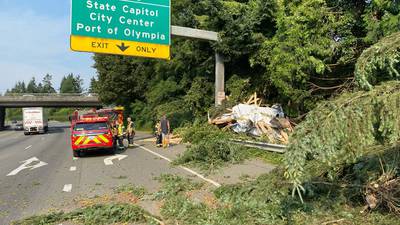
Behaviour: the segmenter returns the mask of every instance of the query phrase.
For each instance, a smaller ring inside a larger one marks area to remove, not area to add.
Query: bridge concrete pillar
[[[0,107],[0,130],[4,129],[5,125],[5,117],[6,111],[4,107]]]
[[[215,104],[216,106],[221,105],[223,100],[225,100],[225,69],[223,56],[217,53],[216,52],[215,59],[216,57],[215,74]]]

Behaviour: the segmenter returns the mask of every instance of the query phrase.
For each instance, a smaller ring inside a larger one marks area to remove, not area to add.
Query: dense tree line
[[[41,82],[37,82],[33,76],[27,85],[24,81],[18,81],[13,88],[7,90],[5,95],[18,94],[25,94],[46,93],[48,94],[57,93],[57,91],[54,87],[52,77],[50,74],[46,74],[43,78]],[[68,75],[63,77],[60,84],[59,93],[81,93],[84,91],[83,86],[83,80],[78,76],[71,74]],[[50,120],[51,119],[62,121],[68,119],[68,115],[70,115],[74,109],[64,108],[58,109],[52,108],[47,109]],[[22,120],[22,110],[9,108],[6,112],[6,120]]]
[[[50,74],[46,74],[43,78],[41,82],[37,83],[35,77],[32,77],[26,86],[25,81],[18,81],[13,88],[6,91],[6,94],[17,93],[57,93],[56,89],[53,86],[52,76]],[[59,93],[83,93],[83,80],[78,76],[71,74],[63,77],[60,86]]]
[[[92,88],[99,93],[103,102],[124,105],[132,111],[139,120],[139,125],[144,125],[164,112],[179,118],[178,125],[204,115],[213,104],[214,58],[214,51],[222,53],[226,61],[227,94],[231,96],[230,101],[238,101],[249,93],[256,91],[270,103],[281,103],[290,116],[296,117],[305,113],[314,108],[319,101],[341,92],[355,87],[355,69],[356,63],[363,51],[383,38],[400,30],[400,2],[389,0],[358,0],[354,1],[338,0],[208,0],[201,1],[190,0],[172,0],[172,24],[203,29],[218,31],[222,40],[220,44],[177,38],[172,40],[172,60],[166,61],[96,54],[94,58],[98,75],[97,79],[92,81]],[[398,62],[390,65],[395,68],[400,66]]]

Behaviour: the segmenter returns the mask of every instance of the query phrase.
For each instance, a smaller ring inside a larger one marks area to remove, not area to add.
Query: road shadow
[[[49,129],[47,133],[49,134],[64,133],[65,133],[65,129],[69,127],[65,127],[59,126],[61,127],[49,127]]]
[[[147,136],[146,136],[138,138],[134,138],[134,141],[138,141],[147,139],[156,137],[153,135],[149,135]]]
[[[81,158],[88,158],[101,157],[114,155],[114,153],[111,149],[95,149],[97,150],[82,151],[81,154]],[[120,154],[117,152],[115,152],[116,154]]]

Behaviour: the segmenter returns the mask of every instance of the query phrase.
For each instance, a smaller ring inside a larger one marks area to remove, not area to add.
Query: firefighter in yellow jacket
[[[116,142],[117,149],[118,148],[120,149],[124,148],[123,142],[124,134],[123,130],[124,130],[123,124],[120,121],[116,121],[115,126],[113,128],[113,135]]]

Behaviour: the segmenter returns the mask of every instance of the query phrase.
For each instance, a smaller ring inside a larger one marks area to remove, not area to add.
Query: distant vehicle
[[[17,120],[14,120],[10,123],[15,124],[17,123]]]
[[[25,130],[24,129],[23,124],[22,123],[18,123],[14,126],[14,130],[19,131]]]
[[[43,109],[44,108],[38,107],[34,108],[23,108],[23,122],[24,134],[26,135],[33,134],[37,133],[42,134],[46,133],[48,130],[48,120]]]
[[[71,141],[73,153],[73,157],[80,157],[82,151],[88,151],[100,149],[108,149],[111,153],[115,153],[115,148],[111,128],[109,124],[109,119],[106,117],[88,117],[74,121],[71,128]]]
[[[23,97],[34,97],[34,95],[28,94],[24,94]]]

